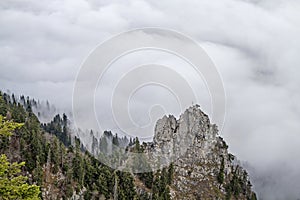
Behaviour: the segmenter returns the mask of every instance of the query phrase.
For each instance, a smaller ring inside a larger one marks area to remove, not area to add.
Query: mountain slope
[[[251,189],[251,184],[246,171],[239,165],[236,159],[232,154],[228,153],[228,147],[224,140],[218,134],[217,126],[210,123],[208,116],[200,110],[199,106],[196,105],[189,108],[182,114],[178,120],[173,116],[165,116],[157,122],[153,142],[144,145],[144,151],[150,160],[149,164],[153,167],[158,164],[163,165],[165,163],[172,161],[173,168],[172,181],[170,184],[170,193],[172,199],[256,199],[256,195]]]
[[[234,156],[228,152],[226,143],[218,135],[217,127],[211,124],[207,115],[202,112],[198,106],[192,106],[183,113],[178,120],[172,116],[165,116],[157,122],[153,142],[140,144],[138,138],[129,141],[129,146],[119,149],[121,153],[125,154],[130,152],[145,153],[145,160],[138,160],[129,157],[123,156],[124,165],[132,164],[151,169],[160,169],[156,171],[149,171],[141,173],[130,170],[126,172],[122,172],[103,165],[97,158],[108,152],[106,146],[107,138],[98,141],[93,149],[93,155],[85,150],[90,148],[85,147],[68,126],[67,116],[55,116],[52,122],[41,124],[36,116],[32,111],[30,100],[21,102],[14,97],[0,92],[0,114],[13,121],[25,124],[20,130],[16,130],[8,140],[0,137],[0,154],[6,154],[11,162],[26,162],[25,166],[22,171],[24,175],[29,177],[28,182],[36,184],[41,188],[41,199],[135,199],[143,200],[150,199],[156,200],[177,199],[256,199],[256,195],[251,189],[251,185],[246,171],[240,167]],[[106,133],[107,137],[112,139],[112,144],[122,140],[115,135]],[[107,159],[115,158],[115,154],[111,152]],[[149,163],[144,163],[148,159]]]
[[[117,192],[131,199],[135,198],[136,194],[132,175],[128,173],[118,172],[102,164],[93,156],[89,152],[85,151],[80,140],[75,137],[71,137],[72,133],[68,126],[66,117],[55,116],[54,120],[47,124],[41,124],[36,116],[32,111],[31,101],[27,98],[28,100],[22,103],[20,99],[0,92],[0,115],[5,116],[6,120],[10,120],[25,124],[22,128],[14,131],[13,135],[8,138],[0,137],[0,154],[5,154],[11,163],[24,161],[25,165],[22,169],[22,175],[28,176],[28,183],[40,186],[41,192],[40,198],[48,200],[57,199],[112,199],[116,196],[114,188],[117,188]],[[115,178],[123,181],[115,185]]]

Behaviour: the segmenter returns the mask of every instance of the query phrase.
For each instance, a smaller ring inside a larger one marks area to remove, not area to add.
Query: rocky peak
[[[173,181],[170,187],[171,195],[172,199],[248,199],[255,198],[255,193],[252,192],[250,182],[247,173],[242,167],[238,165],[234,156],[227,151],[228,147],[226,143],[218,134],[218,130],[216,125],[210,123],[209,117],[202,111],[198,105],[190,106],[177,120],[173,115],[165,116],[157,121],[153,142],[149,143],[145,146],[145,152],[153,167],[162,167],[172,163],[174,167],[174,176]],[[158,163],[158,166],[154,165]]]
[[[176,139],[190,137],[196,137],[194,136],[200,137],[205,135],[202,134],[206,133],[206,129],[207,129],[210,123],[208,116],[200,110],[199,105],[195,105],[190,107],[182,114],[177,121],[173,115],[165,116],[157,121],[155,129],[155,133],[153,141],[155,143],[159,143],[165,141],[169,141],[173,139]]]
[[[178,120],[172,115],[166,116],[158,120],[155,128],[155,132],[152,145],[151,144],[152,149],[148,149],[148,152],[155,152],[165,158],[166,162],[174,161],[179,158],[185,155],[187,151],[192,149],[196,147],[201,148],[202,153],[209,153],[212,148],[211,147],[217,143],[217,133],[218,131],[216,125],[211,125],[208,117],[205,113],[201,111],[199,105],[195,105],[190,107],[180,116]]]

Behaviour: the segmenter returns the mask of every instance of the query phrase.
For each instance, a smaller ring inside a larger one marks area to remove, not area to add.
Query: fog
[[[65,0],[1,0],[0,5],[0,89],[4,91],[9,90],[17,94],[24,94],[44,101],[48,100],[59,109],[72,112],[72,96],[74,81],[83,61],[96,46],[114,35],[134,28],[153,27],[169,28],[185,34],[197,41],[205,50],[215,64],[222,78],[226,93],[226,120],[221,134],[229,144],[230,149],[241,161],[246,161],[254,187],[261,199],[300,199],[300,159],[300,107],[299,78],[300,27],[300,2],[296,0],[223,0],[181,1],[177,0],[155,1],[131,0],[127,1]],[[204,111],[211,115],[210,97],[203,80],[196,81],[188,67],[176,58],[159,53],[145,52],[127,57],[111,66],[116,68],[105,77],[107,84],[98,90],[98,95],[103,96],[110,93],[118,74],[123,75],[120,70],[127,66],[136,65],[155,58],[155,62],[180,68],[180,72],[186,79],[190,78],[201,97],[198,102]],[[166,105],[164,112],[178,116],[181,111],[177,109],[176,102],[170,94],[154,87],[149,87],[143,92],[138,92],[129,107],[133,119],[142,125],[147,124],[149,106],[159,103]],[[99,117],[111,130],[117,132],[116,127],[109,127],[111,117],[100,112]],[[89,126],[88,122],[82,125]]]

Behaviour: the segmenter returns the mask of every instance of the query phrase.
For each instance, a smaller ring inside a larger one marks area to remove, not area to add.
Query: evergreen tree
[[[66,145],[64,146],[69,146],[71,143],[70,137],[68,131],[68,119],[66,114],[64,112],[62,122],[63,129],[62,127],[63,130],[62,131],[62,136],[61,141]]]
[[[75,181],[76,179],[81,186],[83,183],[84,172],[83,171],[83,162],[82,158],[80,154],[80,140],[77,138],[75,138],[75,148],[76,150],[75,155],[73,159],[72,164],[74,175]]]
[[[110,196],[108,188],[107,180],[105,176],[105,174],[101,173],[100,174],[98,178],[99,192],[104,195],[107,200]]]
[[[14,199],[39,199],[38,196],[40,192],[38,186],[34,185],[30,185],[26,183],[27,177],[20,175],[21,169],[25,164],[25,162],[17,163],[10,163],[7,158],[5,154],[0,155],[0,195],[1,199],[9,199],[7,200]],[[23,124],[16,123],[9,121],[5,121],[3,117],[0,114],[0,136],[8,137],[12,135],[14,130],[21,127]]]
[[[20,175],[21,169],[25,164],[25,162],[17,163],[9,163],[9,162],[5,154],[0,155],[0,193],[1,199],[5,199],[9,200],[20,199],[32,200],[39,199],[38,197],[40,192],[38,186],[34,185],[30,185],[26,183],[27,177]]]
[[[171,184],[173,179],[174,173],[174,166],[172,162],[169,166],[168,173],[168,180],[167,181],[170,186]]]
[[[117,133],[114,137],[113,135],[112,142],[112,150],[113,152],[119,149],[118,146],[119,148],[119,139]]]
[[[100,151],[105,155],[109,154],[108,153],[108,146],[107,139],[105,136],[100,138],[100,142],[99,147],[100,145]]]
[[[5,116],[6,116],[7,112],[7,105],[4,99],[3,98],[1,91],[0,94],[0,115]]]
[[[222,155],[221,162],[220,170],[217,177],[218,182],[221,184],[224,182],[224,167],[225,169],[224,162],[224,158]]]
[[[43,169],[40,163],[40,160],[38,156],[37,157],[36,163],[36,167],[33,171],[33,177],[34,181],[38,184],[36,185],[42,186],[43,180]]]
[[[131,199],[135,199],[136,195],[136,194],[133,177],[132,177],[130,173],[126,172],[117,171],[118,185],[118,191],[117,189],[118,195],[118,199],[123,200]]]
[[[51,150],[51,161],[53,164],[53,173],[57,173],[59,168],[60,160],[60,156],[59,154],[60,150],[59,146],[60,148],[59,142],[57,138],[54,138],[52,143]]]

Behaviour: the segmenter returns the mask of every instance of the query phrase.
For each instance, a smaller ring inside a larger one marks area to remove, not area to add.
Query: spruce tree
[[[17,163],[10,163],[5,154],[0,155],[0,195],[1,199],[8,199],[6,200],[15,199],[27,199],[27,200],[31,199],[35,200],[40,198],[38,198],[40,192],[39,187],[35,185],[30,185],[26,183],[27,177],[20,175],[21,169],[25,164],[25,162]],[[0,136],[8,137],[12,135],[14,130],[21,127],[24,124],[15,123],[11,121],[5,121],[3,116],[0,114]]]

